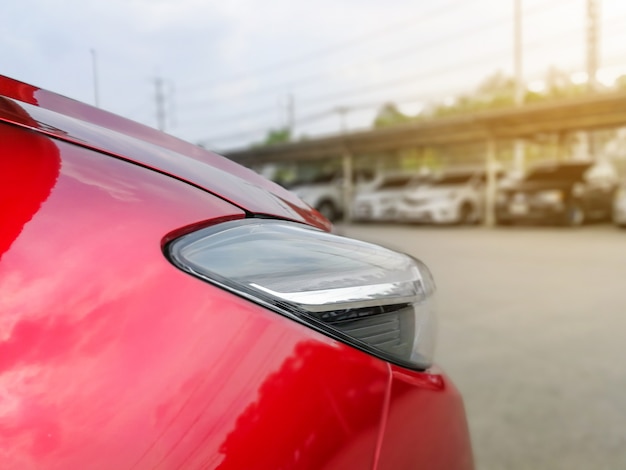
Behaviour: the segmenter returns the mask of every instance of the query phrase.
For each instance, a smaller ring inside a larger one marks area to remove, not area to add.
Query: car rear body
[[[373,185],[357,194],[354,199],[352,214],[351,215],[353,220],[362,221],[392,221],[397,219],[397,213],[400,200],[409,185],[416,186],[425,182],[425,178],[406,173],[402,173],[396,174],[392,173],[381,176]]]
[[[484,178],[480,171],[456,171],[452,170],[444,173],[433,179],[431,183],[408,190],[404,194],[400,201],[397,218],[401,221],[440,224],[477,223],[482,219],[484,207]]]
[[[622,182],[618,188],[615,195],[613,203],[612,215],[612,219],[615,224],[620,227],[626,227],[626,183]]]
[[[296,169],[295,173],[303,173],[296,176],[295,181],[288,182],[287,187],[302,200],[332,222],[337,221],[346,214],[346,197],[343,170],[333,164],[328,167],[313,165],[306,166],[302,172]],[[352,194],[356,196],[370,186],[372,177],[369,171],[359,170],[353,173],[352,180]]]
[[[129,469],[158,468],[273,469],[402,469],[407,468],[472,469],[472,457],[462,400],[454,386],[436,366],[422,372],[397,366],[177,269],[163,253],[169,241],[203,227],[250,218],[287,220],[329,231],[329,223],[287,191],[221,157],[143,126],[22,83],[0,76],[0,211],[2,222],[0,241],[0,461],[5,469]]]
[[[499,190],[496,200],[496,219],[499,223],[526,222],[557,223],[571,225],[579,225],[588,220],[608,219],[611,213],[615,189],[616,177],[614,172],[610,167],[595,164],[591,162],[565,162],[539,165],[531,168],[525,178]]]

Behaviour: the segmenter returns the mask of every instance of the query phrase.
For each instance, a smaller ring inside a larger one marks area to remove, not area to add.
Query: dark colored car
[[[618,186],[618,188],[615,193],[613,205],[613,223],[617,226],[622,228],[626,228],[626,181],[622,181]]]
[[[535,166],[530,169],[523,179],[498,189],[496,200],[496,221],[500,224],[508,224],[518,222],[556,223],[571,226],[577,226],[592,220],[606,220],[611,216],[616,182],[616,175],[611,165],[588,162],[562,162]]]
[[[446,375],[433,364],[435,287],[427,267],[409,256],[330,233],[331,224],[293,194],[222,157],[149,128],[55,94],[0,75],[0,469],[102,469],[217,469],[221,470],[288,469],[409,469],[470,470],[473,462],[462,398]]]

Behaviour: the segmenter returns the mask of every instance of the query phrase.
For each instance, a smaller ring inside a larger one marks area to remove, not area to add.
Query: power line
[[[399,106],[416,102],[421,102],[428,98],[433,98],[433,93],[424,93],[417,95],[414,94],[403,97],[395,97],[391,99],[383,101],[372,101],[365,103],[360,103],[352,104],[340,107],[342,111],[346,112],[379,108],[387,103],[393,103]],[[213,136],[201,141],[209,141],[226,140],[240,138],[268,131],[268,127],[264,126],[236,133]],[[319,121],[325,118],[333,117],[340,110],[337,107],[304,116],[298,119],[298,124],[301,125]],[[463,90],[456,89],[438,93],[439,96],[443,95],[448,96],[461,93]]]
[[[156,77],[154,82],[155,86],[155,94],[156,114],[157,128],[162,131],[166,130],[165,129],[166,118],[165,105],[165,96],[163,90],[163,81],[160,77]]]
[[[359,103],[343,106],[341,110],[348,111],[353,111],[379,108],[386,103],[393,103],[398,107],[415,102],[422,102],[426,99],[430,98],[432,102],[433,93],[425,93],[417,95],[408,95],[404,97],[396,97],[382,101],[373,101],[366,103]],[[236,133],[216,136],[206,139],[202,141],[212,141],[240,139],[259,134],[268,131],[268,127],[266,126]],[[337,112],[337,108],[333,108],[325,111],[309,115],[298,120],[300,125],[318,121],[322,119],[331,117]],[[436,94],[440,97],[443,96],[460,95],[464,90],[457,89],[444,92],[441,91]],[[536,45],[540,44],[543,40],[532,41]],[[624,64],[623,58],[620,64]]]
[[[397,86],[412,83],[418,79],[427,79],[442,75],[446,73],[451,73],[461,69],[467,70],[467,66],[474,66],[487,60],[510,53],[509,48],[503,49],[496,51],[492,51],[477,58],[475,57],[469,61],[444,66],[437,69],[432,69],[415,74],[408,75],[401,78],[369,85],[357,89],[352,88],[338,92],[315,96],[306,101],[306,99],[301,101],[305,106],[307,102],[313,102],[317,104],[352,95],[358,95],[369,92],[378,91],[393,86]],[[578,27],[549,36],[540,38],[524,44],[525,49],[541,46],[545,47],[546,40],[554,41],[555,38],[559,38],[563,42],[570,39],[569,35],[579,32],[581,28]],[[626,19],[624,15],[621,20]]]
[[[333,44],[310,52],[306,54],[275,62],[249,71],[244,74],[240,74],[221,78],[217,83],[226,81],[231,82],[237,80],[247,79],[252,75],[256,76],[270,72],[275,72],[279,69],[296,65],[305,62],[309,62],[313,59],[320,57],[327,57],[348,48],[368,42],[391,33],[395,33],[407,27],[415,27],[415,21],[422,21],[436,17],[443,13],[449,12],[451,8],[457,5],[468,5],[467,0],[459,0],[439,7],[413,17],[408,20],[401,21],[353,38],[346,41]]]
[[[422,43],[417,47],[404,48],[393,52],[392,54],[375,57],[367,62],[361,62],[351,66],[353,68],[375,61],[379,63],[383,63],[409,57],[414,54],[428,48],[449,42],[448,41],[460,38],[477,31],[484,31],[485,27],[498,26],[502,24],[502,17],[498,19],[451,35],[442,40],[433,40]],[[284,82],[278,85],[274,84],[263,88],[257,89],[244,93],[238,93],[236,97],[246,96],[252,94],[262,94],[280,89],[300,87],[309,84],[319,84],[319,79],[325,77],[327,72],[317,72],[298,78],[296,82],[292,80]],[[193,106],[206,106],[214,104],[221,104],[230,97],[220,98],[207,101],[194,101]]]
[[[98,76],[97,59],[97,55],[96,50],[92,48],[90,50],[92,58],[92,71],[93,77],[94,99],[94,103],[95,107],[99,107],[99,91]]]
[[[507,15],[475,25],[460,31],[456,31],[452,34],[420,43],[418,46],[405,47],[377,57],[371,58],[366,62],[360,62],[347,68],[347,70],[354,69],[365,64],[373,62],[379,64],[408,58],[423,50],[430,49],[479,33],[501,25],[510,19],[510,15]],[[188,109],[221,104],[230,99],[256,94],[265,94],[286,89],[319,84],[319,79],[324,78],[328,73],[324,71],[306,75],[295,80],[286,81],[278,85],[274,84],[234,95],[206,100],[196,100],[185,107]],[[542,3],[526,10],[525,16],[544,13],[551,10],[556,6],[571,1],[563,0],[559,2],[551,3],[547,9]]]
[[[437,77],[447,73],[451,73],[484,63],[494,58],[509,54],[509,48],[492,51],[477,58],[475,57],[467,61],[437,68],[385,82],[370,85],[356,89],[346,90],[318,96],[303,101],[299,100],[300,105],[314,102],[314,107],[328,103],[335,102],[337,98],[344,98],[351,95],[360,95],[382,90],[391,86],[397,86],[414,83],[418,79],[425,79]],[[249,118],[256,114],[267,113],[276,109],[272,106],[249,110],[244,113],[237,113],[220,118],[214,122],[222,124]],[[557,37],[563,40],[569,40],[568,34],[579,31],[577,28],[546,37],[540,38],[525,45],[526,49],[538,46],[544,46],[546,39],[553,39]],[[361,109],[370,109],[390,101],[397,103],[397,99],[387,99],[383,101],[356,104],[344,106],[352,110]],[[414,100],[427,98],[433,94],[425,93],[418,96],[412,94]],[[314,113],[315,116],[332,113],[332,109],[324,112]],[[304,119],[299,119],[299,123],[303,123]]]
[[[597,80],[599,41],[599,6],[597,0],[587,0],[587,74],[589,91],[595,91],[598,85]]]
[[[230,134],[226,134],[214,136],[205,139],[201,139],[201,142],[207,142],[225,140],[231,140],[243,138],[253,135],[257,135],[262,132],[267,132],[270,128],[267,126],[257,128]],[[308,115],[298,118],[298,125],[301,125],[316,121],[332,115],[335,112],[331,110]]]
[[[368,86],[366,91],[373,91],[387,87],[391,84],[400,84],[414,81],[415,79],[429,75],[430,76],[440,75],[441,73],[453,71],[461,67],[464,67],[469,63],[461,64],[456,63],[453,67],[446,67],[445,69],[433,70],[426,73],[421,73],[417,76],[404,77],[401,81],[386,82]],[[565,36],[574,32],[578,32],[582,28],[578,27],[577,28],[568,30],[565,32],[559,32],[558,34],[540,38],[525,44],[526,48],[538,46],[544,47],[547,39],[558,37],[564,40],[569,38]],[[349,106],[350,109],[367,109],[382,105],[382,101],[376,103],[360,104]],[[253,133],[263,132],[268,127],[263,127],[265,128],[231,135],[224,137],[237,138],[244,137]],[[315,114],[315,121],[333,114],[333,109],[328,111]],[[623,20],[624,16],[617,18],[612,18],[608,23],[616,23]],[[315,97],[317,105],[324,98],[328,99],[329,95]],[[341,96],[342,98],[346,96],[346,92],[336,93],[329,96],[334,97]],[[385,99],[386,102],[392,101],[398,103],[397,99]],[[469,64],[474,66],[477,62],[475,58]],[[357,94],[362,93],[364,89],[357,90]],[[486,56],[491,58],[493,52]],[[406,103],[404,99],[399,105]],[[503,51],[497,51],[498,56]],[[424,98],[421,96],[414,101]],[[305,120],[301,120],[300,123],[305,123]],[[246,114],[249,117],[250,112]],[[487,57],[483,57],[481,60]],[[223,137],[219,137],[221,140]]]
[[[268,106],[264,105],[263,107],[253,108],[255,109],[249,109],[244,112],[241,112],[217,117],[214,121],[209,120],[205,124],[217,123],[221,124],[248,119],[257,115],[262,114],[267,114],[272,113],[276,111],[276,105]]]
[[[400,106],[416,102],[422,102],[426,99],[433,98],[433,93],[426,92],[418,95],[413,94],[402,97],[396,97],[383,101],[372,101],[365,103],[360,103],[352,104],[340,107],[343,112],[363,110],[379,108],[386,103],[393,103]],[[235,133],[219,135],[204,139],[201,141],[208,141],[229,140],[242,138],[268,131],[268,126],[264,126]],[[326,118],[333,117],[340,109],[336,107],[307,115],[298,119],[299,125],[304,125],[312,122],[316,122]],[[448,96],[461,93],[463,90],[457,89],[438,93],[439,96],[443,95]]]

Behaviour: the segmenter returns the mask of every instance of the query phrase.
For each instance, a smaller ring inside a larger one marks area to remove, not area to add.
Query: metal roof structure
[[[496,187],[496,147],[498,142],[517,139],[531,139],[541,135],[556,134],[559,138],[568,133],[626,126],[626,91],[615,92],[594,94],[565,100],[528,104],[509,108],[417,122],[390,127],[337,135],[311,140],[226,152],[227,157],[246,166],[275,162],[292,162],[330,158],[342,159],[344,178],[343,196],[345,207],[349,207],[353,191],[351,182],[354,161],[365,155],[437,146],[446,146],[485,142],[485,168],[487,179],[485,190],[485,225],[494,225],[494,210]],[[346,210],[345,219],[350,221],[350,213]]]
[[[405,124],[391,127],[330,136],[318,139],[225,152],[227,157],[245,165],[268,162],[291,161],[335,157],[348,153],[356,157],[363,154],[429,146],[449,145],[494,140],[529,138],[539,134],[572,132],[626,126],[626,92],[616,92],[597,94],[557,101],[528,104],[522,106]]]

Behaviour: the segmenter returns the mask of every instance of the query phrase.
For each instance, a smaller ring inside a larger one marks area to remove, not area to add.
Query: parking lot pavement
[[[605,224],[574,229],[537,227],[485,228],[353,225],[338,227],[339,233],[403,250],[425,261],[433,272],[439,288],[439,340],[436,358],[454,380],[464,396],[478,470],[522,469],[626,469],[626,232]]]

